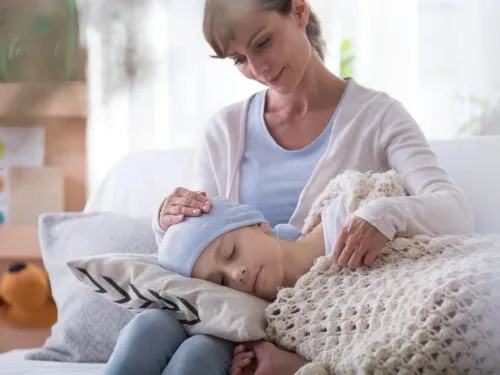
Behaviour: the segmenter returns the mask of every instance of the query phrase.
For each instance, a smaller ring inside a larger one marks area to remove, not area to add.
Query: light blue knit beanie
[[[197,217],[187,217],[180,223],[170,226],[159,246],[158,257],[159,264],[165,269],[190,278],[194,264],[203,251],[213,240],[230,231],[243,227],[267,222],[261,212],[248,205],[237,203],[221,197],[212,198],[212,207],[210,212]],[[273,234],[290,241],[295,241],[301,234],[299,230],[289,224],[277,225]]]
[[[171,226],[167,231],[159,247],[158,261],[161,266],[168,270],[187,277],[191,276],[192,269],[196,261],[202,252],[213,240],[226,233],[239,228],[252,225],[266,222],[262,213],[248,205],[239,204],[221,197],[212,198],[212,207],[210,213],[195,217],[187,217],[180,223]]]

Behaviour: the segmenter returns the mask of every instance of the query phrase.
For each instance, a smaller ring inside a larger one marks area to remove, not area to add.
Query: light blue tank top
[[[266,98],[266,90],[257,93],[251,100],[247,115],[245,145],[240,170],[239,199],[241,203],[248,204],[261,211],[271,226],[288,223],[296,208],[300,194],[309,180],[316,165],[327,148],[335,117],[340,104],[324,130],[318,138],[307,146],[299,150],[287,150],[278,145],[267,129],[264,118],[264,113]]]

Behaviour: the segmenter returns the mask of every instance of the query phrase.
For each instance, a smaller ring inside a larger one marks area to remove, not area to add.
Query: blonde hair
[[[206,40],[215,52],[215,57],[220,59],[228,57],[230,41],[234,39],[235,35],[235,24],[243,17],[253,11],[273,11],[285,16],[289,15],[292,12],[293,0],[206,0],[205,4],[203,24],[203,32]],[[326,47],[322,34],[321,24],[318,18],[309,5],[309,19],[306,29],[306,34],[311,45],[321,60],[324,62]]]

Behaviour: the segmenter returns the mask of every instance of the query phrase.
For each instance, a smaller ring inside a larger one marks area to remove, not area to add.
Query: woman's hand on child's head
[[[389,240],[387,237],[371,224],[363,219],[355,216],[341,232],[337,241],[333,252],[333,256],[338,262],[340,266],[355,269],[363,265],[371,266],[376,257]]]
[[[160,210],[159,221],[160,226],[163,230],[167,230],[172,225],[182,222],[186,216],[198,216],[204,213],[209,213],[212,206],[211,201],[206,196],[205,192],[192,191],[182,187],[178,187],[168,196],[165,199]]]

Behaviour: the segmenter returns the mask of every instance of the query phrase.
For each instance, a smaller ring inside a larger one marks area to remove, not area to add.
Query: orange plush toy
[[[16,327],[41,328],[50,327],[57,321],[57,308],[51,294],[51,290],[48,275],[45,270],[33,264],[17,263],[11,265],[3,277],[0,286],[0,321],[3,325],[11,327]]]

